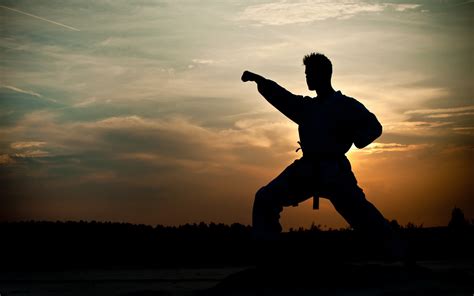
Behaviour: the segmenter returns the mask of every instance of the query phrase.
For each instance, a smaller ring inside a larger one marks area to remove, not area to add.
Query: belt
[[[345,157],[345,153],[341,153],[323,152],[314,152],[308,153],[307,151],[305,154],[305,150],[302,145],[300,141],[296,142],[299,144],[299,148],[295,149],[297,153],[301,149],[303,153],[303,158],[312,162],[316,162],[324,160],[335,160],[344,159]]]

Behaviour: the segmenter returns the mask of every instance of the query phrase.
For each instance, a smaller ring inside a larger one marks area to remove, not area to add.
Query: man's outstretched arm
[[[252,81],[257,83],[258,90],[263,97],[271,104],[286,116],[296,123],[300,122],[301,115],[303,108],[303,96],[294,95],[290,92],[273,81],[265,78],[264,77],[249,71],[244,71],[244,72],[241,78],[243,82]]]

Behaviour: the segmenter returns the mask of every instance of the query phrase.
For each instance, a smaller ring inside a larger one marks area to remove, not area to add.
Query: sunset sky
[[[253,83],[241,83],[240,78],[244,70],[253,71],[277,82],[295,94],[316,96],[306,88],[302,57],[311,52],[323,52],[333,61],[333,87],[361,102],[378,117],[384,128],[383,136],[364,150],[352,148],[348,155],[357,178],[367,197],[389,219],[431,226],[448,224],[452,207],[460,207],[468,218],[474,219],[473,185],[474,155],[474,1],[309,1],[120,1],[0,1],[0,221],[35,220],[92,220],[171,225],[199,222],[250,223],[253,195],[302,153],[296,151],[298,138],[297,127],[262,98]],[[321,200],[320,210],[312,210],[310,201],[284,211],[282,217],[283,227],[308,227],[312,222],[330,227],[347,227],[328,200]]]

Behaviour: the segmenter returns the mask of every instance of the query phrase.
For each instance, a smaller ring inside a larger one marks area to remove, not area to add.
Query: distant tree
[[[310,227],[309,231],[313,232],[317,232],[321,231],[321,226],[320,224],[316,225],[315,222],[312,222],[311,226]]]
[[[423,228],[423,223],[419,225],[416,225],[416,224],[412,222],[408,222],[405,227],[407,229],[416,229]]]
[[[464,213],[463,212],[460,208],[454,207],[452,211],[451,217],[451,221],[450,219],[448,226],[449,227],[453,229],[462,229],[468,226],[469,224],[468,220],[464,217]]]
[[[388,223],[390,224],[392,228],[397,230],[401,228],[397,220],[395,219],[392,220]]]

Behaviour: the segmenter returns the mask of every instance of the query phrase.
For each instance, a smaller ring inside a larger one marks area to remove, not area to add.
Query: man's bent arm
[[[359,117],[356,124],[356,128],[354,136],[354,144],[357,148],[361,149],[365,147],[371,143],[376,139],[381,136],[382,132],[382,126],[374,114],[369,111],[360,103],[360,112]]]
[[[293,121],[298,124],[301,120],[301,115],[303,108],[303,96],[295,95],[290,92],[273,81],[265,78],[257,74],[247,71],[246,70],[242,76],[242,81],[253,81],[257,83],[259,93],[271,104],[286,116]]]

